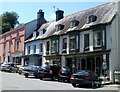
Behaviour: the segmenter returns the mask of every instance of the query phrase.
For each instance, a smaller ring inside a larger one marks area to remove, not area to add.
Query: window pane
[[[28,54],[30,54],[30,46],[28,46]]]
[[[43,52],[43,47],[41,42],[40,47],[40,52]]]
[[[89,47],[89,34],[85,34],[84,37],[84,46],[85,48]]]
[[[46,44],[46,51],[49,51],[49,40]]]
[[[71,36],[73,37],[70,37],[70,49],[75,49],[75,44],[76,46],[75,42],[76,44],[75,36]]]
[[[36,45],[34,45],[34,53],[36,53]]]
[[[67,49],[67,38],[63,38],[63,49]]]

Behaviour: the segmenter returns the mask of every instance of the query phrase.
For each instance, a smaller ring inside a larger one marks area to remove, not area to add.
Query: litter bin
[[[120,83],[120,71],[114,71],[114,83]]]

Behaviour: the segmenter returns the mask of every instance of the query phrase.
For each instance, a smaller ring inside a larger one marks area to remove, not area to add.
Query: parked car
[[[3,63],[1,66],[1,71],[4,71],[17,73],[18,71],[18,67],[13,63]]]
[[[18,74],[21,74],[19,75],[23,74],[23,70],[25,69],[25,66],[22,66],[18,68]]]
[[[41,66],[29,65],[27,66],[25,66],[22,71],[23,75],[26,77],[30,76],[39,77],[37,76],[38,74],[38,70],[41,69]]]
[[[71,74],[72,76],[73,72],[71,68],[67,67],[62,67],[58,75],[58,81],[61,81],[66,82],[64,81],[69,82],[70,82]],[[73,71],[76,72],[76,70]]]
[[[71,79],[70,80],[72,85],[75,87],[78,85],[76,84],[81,85],[91,85],[91,87],[96,87],[97,85],[100,86],[101,85],[101,81],[97,75],[93,72],[88,70],[81,70],[71,75]]]
[[[48,66],[43,66],[41,71],[40,69],[39,71],[39,75],[38,75],[41,80],[44,78],[51,78],[51,80],[53,80],[57,79],[59,71],[60,71],[60,67],[55,65],[50,65],[52,66],[46,65]]]

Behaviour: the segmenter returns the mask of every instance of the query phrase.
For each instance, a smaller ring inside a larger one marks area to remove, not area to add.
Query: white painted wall
[[[112,42],[111,55],[110,70],[110,79],[112,82],[114,78],[113,73],[115,70],[119,70],[120,72],[120,39],[119,41],[120,37],[120,0],[118,4],[117,2],[116,5],[117,14],[112,22],[111,26]]]
[[[111,29],[111,25],[107,25],[106,28],[106,49],[111,49],[112,42]]]
[[[25,55],[28,55],[28,46],[30,46],[30,54],[38,54],[42,55],[42,53],[40,53],[40,43],[41,43],[43,42],[39,40],[35,40],[30,42],[25,43]],[[36,53],[34,53],[34,45],[36,45]]]
[[[43,44],[43,52],[42,61],[42,65],[46,64],[45,63],[45,62],[49,62],[50,61],[46,60],[44,56],[46,56],[46,42],[49,41],[50,41],[50,50],[51,51],[51,43],[50,39],[46,39],[48,40],[42,40]],[[51,52],[48,54],[50,55],[51,53]]]

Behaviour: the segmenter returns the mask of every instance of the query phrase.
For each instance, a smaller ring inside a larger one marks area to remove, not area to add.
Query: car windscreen
[[[75,74],[80,75],[85,75],[86,76],[90,75],[90,72],[86,71],[79,71]]]
[[[62,68],[62,72],[65,73],[72,71],[69,69],[71,68]]]
[[[42,66],[42,69],[45,70],[50,70],[50,66],[48,65],[44,66]]]
[[[10,66],[10,64],[3,64],[0,66]]]

